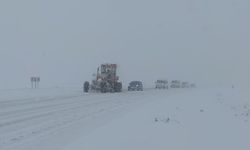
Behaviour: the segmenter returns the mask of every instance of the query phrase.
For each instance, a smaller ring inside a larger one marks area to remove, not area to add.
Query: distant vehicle
[[[197,86],[193,83],[191,84],[190,85],[191,88],[195,88]]]
[[[128,91],[143,91],[143,85],[141,81],[133,81],[131,82],[130,82],[128,87]]]
[[[182,82],[182,88],[189,88],[190,86],[188,82]]]
[[[158,89],[168,89],[168,81],[166,80],[157,80],[155,83],[155,88]]]
[[[181,82],[178,80],[173,80],[171,83],[170,87],[173,88],[181,88]]]

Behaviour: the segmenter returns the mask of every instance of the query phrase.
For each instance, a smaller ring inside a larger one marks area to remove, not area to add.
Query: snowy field
[[[6,90],[0,91],[0,150],[155,150],[167,150],[165,149],[178,150],[184,149],[191,150],[249,150],[250,146],[249,142],[250,136],[250,95],[242,90],[229,88],[211,89],[148,90],[141,92],[127,92],[112,94],[101,94],[95,93],[83,94],[81,90],[72,88],[53,88],[33,90],[28,89]]]

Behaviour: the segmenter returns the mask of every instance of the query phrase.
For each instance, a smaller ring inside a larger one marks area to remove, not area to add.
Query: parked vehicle
[[[143,91],[143,85],[141,81],[133,81],[131,82],[130,82],[128,87],[128,91]]]
[[[155,83],[155,88],[158,89],[168,89],[168,81],[166,80],[157,80]]]

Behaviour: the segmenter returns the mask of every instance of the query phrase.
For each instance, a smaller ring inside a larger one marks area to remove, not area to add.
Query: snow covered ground
[[[234,89],[204,89],[200,90],[189,90],[178,93],[167,92],[157,93],[150,103],[129,113],[125,116],[96,130],[91,134],[80,139],[65,148],[65,150],[80,150],[84,149],[93,150],[118,150],[165,150],[167,149],[178,150],[184,149],[193,150],[234,150],[238,149],[243,150],[250,150],[250,145],[249,141],[250,137],[250,103],[250,99],[242,95],[248,95]]]
[[[127,92],[112,94],[100,94],[96,93],[84,94],[79,89],[67,88],[36,89],[35,90],[25,89],[0,91],[0,150],[93,150],[134,150],[142,149],[145,150],[153,150],[151,149],[164,150],[168,149],[175,150],[183,149],[198,150],[203,149],[233,150],[237,149],[244,150],[249,150],[250,146],[249,142],[250,136],[250,95],[246,92],[236,89],[198,89],[164,90],[148,90],[141,92]]]

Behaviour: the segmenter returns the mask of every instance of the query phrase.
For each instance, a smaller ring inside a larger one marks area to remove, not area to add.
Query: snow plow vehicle
[[[116,75],[117,73],[117,64],[103,64],[99,67],[98,67],[96,76],[94,80],[92,80],[91,84],[87,84],[90,82],[86,81],[84,84],[84,92],[89,92],[89,90],[96,92],[106,93],[109,92],[113,93],[114,92],[121,92],[122,90],[122,83],[118,81],[119,79],[120,78]]]

